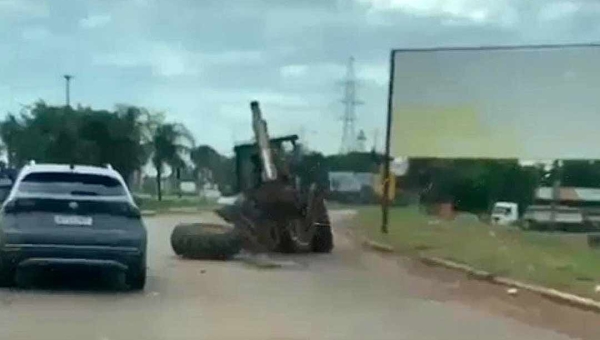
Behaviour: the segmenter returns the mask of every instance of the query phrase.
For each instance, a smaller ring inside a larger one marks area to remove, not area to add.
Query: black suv
[[[0,285],[13,285],[16,269],[43,266],[64,266],[119,270],[125,272],[126,281],[131,290],[142,290],[146,280],[146,264],[147,234],[139,210],[121,176],[110,167],[104,168],[99,167],[44,164],[30,164],[21,170],[0,212]]]

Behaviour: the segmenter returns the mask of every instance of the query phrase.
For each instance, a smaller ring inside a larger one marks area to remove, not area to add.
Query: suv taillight
[[[127,213],[127,217],[134,218],[139,218],[141,217],[141,213],[139,209],[135,206],[130,204],[131,205],[128,205]]]

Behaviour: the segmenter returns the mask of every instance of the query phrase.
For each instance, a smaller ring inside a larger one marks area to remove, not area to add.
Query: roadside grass
[[[335,201],[327,201],[326,204],[328,209],[333,210],[357,210],[361,209],[374,207],[378,207],[379,205],[372,204],[370,205],[346,203],[343,203]]]
[[[158,213],[163,213],[179,209],[187,209],[193,212],[194,208],[198,211],[211,210],[216,208],[219,206],[216,202],[207,200],[197,197],[184,196],[180,198],[176,196],[166,196],[160,201],[155,197],[136,197],[136,201],[141,210],[152,210]]]
[[[600,298],[600,293],[595,293],[596,284],[600,284],[600,251],[587,246],[585,235],[568,235],[556,233],[526,232],[513,227],[493,226],[482,223],[475,218],[460,216],[455,221],[442,221],[433,216],[422,215],[415,207],[390,209],[390,220],[389,233],[385,235],[380,233],[381,209],[374,207],[358,208],[357,226],[360,233],[375,241],[389,244],[397,251],[405,254],[444,258],[468,265],[494,274],[565,291],[593,298]]]

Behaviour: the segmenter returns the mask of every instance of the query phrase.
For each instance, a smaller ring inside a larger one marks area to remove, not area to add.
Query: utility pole
[[[390,75],[388,87],[387,115],[385,141],[385,150],[383,178],[384,178],[382,206],[382,220],[381,231],[384,235],[388,233],[389,214],[389,207],[390,203],[389,201],[390,183],[389,179],[390,173],[391,134],[393,101],[392,98],[394,91],[394,86],[393,77],[395,73],[394,52],[393,50],[390,54]]]
[[[70,107],[70,82],[73,77],[72,75],[65,74],[64,76],[66,83],[65,83],[66,101],[66,106],[69,107]]]

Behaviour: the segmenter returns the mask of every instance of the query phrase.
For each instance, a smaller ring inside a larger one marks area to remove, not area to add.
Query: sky
[[[348,60],[353,55],[358,79],[357,96],[364,103],[357,107],[357,128],[366,131],[368,147],[383,146],[387,100],[389,53],[392,48],[583,42],[597,41],[600,36],[600,1],[509,0],[227,0],[0,0],[0,113],[17,112],[38,99],[57,105],[64,103],[64,74],[72,74],[72,103],[110,110],[116,104],[131,104],[166,112],[169,120],[183,123],[191,130],[199,144],[210,144],[221,152],[230,153],[234,142],[251,138],[249,101],[259,99],[273,135],[296,133],[303,135],[310,148],[329,153],[339,151],[342,132],[342,82]]]

